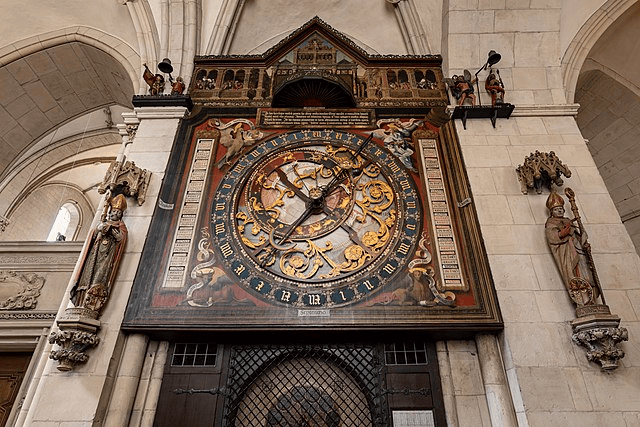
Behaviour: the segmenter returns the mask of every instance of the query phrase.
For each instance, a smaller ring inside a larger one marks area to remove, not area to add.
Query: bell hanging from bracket
[[[165,58],[159,63],[158,64],[158,68],[160,71],[169,75],[169,80],[172,84],[173,83],[173,79],[171,75],[173,71],[173,67],[169,58]]]

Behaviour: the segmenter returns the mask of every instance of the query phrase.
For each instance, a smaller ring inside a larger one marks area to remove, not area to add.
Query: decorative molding
[[[136,107],[134,110],[138,119],[181,119],[185,117],[189,110],[185,107],[179,106],[177,107],[169,106],[167,107]]]
[[[52,320],[56,318],[56,312],[0,312],[0,320]]]
[[[514,117],[528,117],[551,116],[577,116],[580,105],[578,104],[564,104],[544,105],[516,105],[511,115]]]
[[[77,260],[77,256],[42,256],[20,255],[8,255],[6,256],[0,256],[0,264],[50,264],[54,265],[67,264],[75,264]]]
[[[1,215],[0,216],[0,232],[1,232],[5,231],[6,227],[10,222],[11,221],[7,218]]]
[[[13,271],[0,271],[0,283],[6,291],[13,284],[17,292],[4,300],[0,300],[0,310],[30,310],[36,307],[38,298],[45,281],[43,277],[33,273],[20,273]]]

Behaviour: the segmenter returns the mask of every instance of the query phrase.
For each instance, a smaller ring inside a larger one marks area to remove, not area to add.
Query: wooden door
[[[0,426],[5,426],[12,408],[15,402],[18,392],[31,358],[31,353],[0,353]]]

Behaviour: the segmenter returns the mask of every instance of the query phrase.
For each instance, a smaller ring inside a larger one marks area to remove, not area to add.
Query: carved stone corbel
[[[97,312],[81,307],[75,307],[66,309],[64,316],[56,322],[60,330],[51,332],[49,339],[49,343],[56,344],[61,348],[51,351],[50,358],[59,362],[57,369],[61,371],[69,371],[73,369],[77,363],[84,363],[89,359],[86,351],[98,345],[100,338],[96,335],[100,325]]]
[[[528,194],[528,189],[535,189],[538,195],[542,193],[542,186],[547,187],[551,192],[551,185],[554,184],[560,188],[564,183],[561,176],[571,177],[571,172],[567,166],[563,164],[553,151],[546,153],[537,151],[525,157],[523,165],[519,165],[516,169],[517,176],[521,186],[521,193]]]
[[[628,340],[628,332],[626,328],[620,328],[619,325],[621,319],[617,316],[608,313],[602,313],[581,317],[571,322],[574,332],[572,336],[573,342],[586,348],[587,350],[586,356],[589,361],[598,363],[603,371],[615,370],[618,366],[618,361],[625,356],[625,352],[616,346],[621,342]],[[605,307],[608,312],[608,306],[599,306]]]
[[[128,197],[136,198],[138,205],[142,205],[144,203],[151,175],[148,170],[137,167],[134,162],[128,161],[123,162],[114,161],[110,166],[102,182],[97,189],[100,194],[104,194],[108,191],[112,194],[122,194]]]

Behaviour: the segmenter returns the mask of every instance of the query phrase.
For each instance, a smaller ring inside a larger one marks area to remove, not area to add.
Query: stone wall
[[[80,213],[80,222],[74,235],[67,235],[67,240],[76,240],[82,242],[88,233],[94,214],[94,210],[82,193],[78,189],[58,184],[53,184],[40,187],[33,191],[16,209],[10,220],[9,224],[4,232],[0,233],[0,239],[4,241],[45,241],[52,227],[60,208],[65,202],[74,201]]]
[[[449,69],[456,73],[467,67],[473,73],[486,59],[487,52],[492,48],[503,55],[499,68],[507,89],[505,101],[517,105],[513,115],[509,120],[499,119],[494,129],[489,120],[468,120],[466,131],[460,122],[456,124],[505,323],[505,329],[501,339],[503,356],[519,424],[523,426],[561,425],[566,426],[596,425],[611,426],[636,424],[640,415],[640,396],[636,390],[640,379],[640,348],[635,341],[640,325],[640,285],[637,279],[640,265],[634,248],[574,118],[577,106],[565,105],[560,70],[560,44],[561,1],[481,2],[452,3],[449,12]],[[514,170],[535,150],[555,153],[574,173],[564,184],[575,190],[578,205],[589,235],[605,296],[612,312],[622,317],[622,326],[629,330],[630,342],[620,345],[627,353],[617,371],[609,375],[587,361],[584,349],[572,343],[570,321],[575,318],[574,310],[546,243],[543,226],[548,216],[545,204],[548,193],[523,195]],[[489,103],[485,92],[481,89],[484,104]]]
[[[639,416],[640,399],[633,384],[640,382],[640,349],[633,339],[640,326],[637,315],[640,311],[640,288],[637,279],[640,268],[636,252],[572,116],[544,117],[513,117],[508,120],[498,120],[495,130],[488,120],[468,121],[466,131],[457,123],[465,160],[505,323],[503,353],[519,420],[522,425],[584,425],[596,420],[608,420],[597,425],[621,425],[621,419],[631,420]],[[548,193],[522,195],[514,169],[524,161],[524,157],[535,150],[554,151],[574,174],[564,183],[575,190],[578,204],[593,247],[594,256],[607,300],[613,312],[622,317],[622,326],[629,329],[632,341],[622,345],[627,354],[620,368],[611,375],[603,374],[597,365],[587,362],[584,350],[572,343],[570,321],[574,319],[574,310],[546,243],[544,232],[544,224],[548,215],[545,204]],[[623,377],[634,380],[620,383],[614,379]]]
[[[130,292],[154,209],[179,120],[185,114],[185,108],[142,108],[125,116],[125,123],[133,125],[140,124],[132,144],[125,143],[124,154],[139,167],[148,170],[152,173],[145,204],[139,206],[130,200],[123,219],[128,229],[127,242],[118,273],[104,313],[100,319],[101,324],[98,334],[100,341],[98,348],[88,352],[89,358],[86,364],[77,366],[71,375],[56,370],[56,361],[45,359],[53,347],[49,343],[44,349],[44,356],[40,362],[42,373],[41,377],[31,383],[31,387],[35,392],[30,400],[25,403],[18,418],[18,424],[49,426],[56,426],[66,422],[72,422],[76,425],[90,425],[103,422],[114,385],[118,376],[127,376],[118,372],[121,355],[127,341],[120,329]],[[74,398],[74,410],[70,414],[67,398],[71,394]],[[119,409],[128,417],[131,407]],[[131,379],[135,390],[137,379]],[[112,425],[125,425],[122,421]],[[134,405],[131,398],[129,404]],[[65,393],[58,392],[65,389]]]

